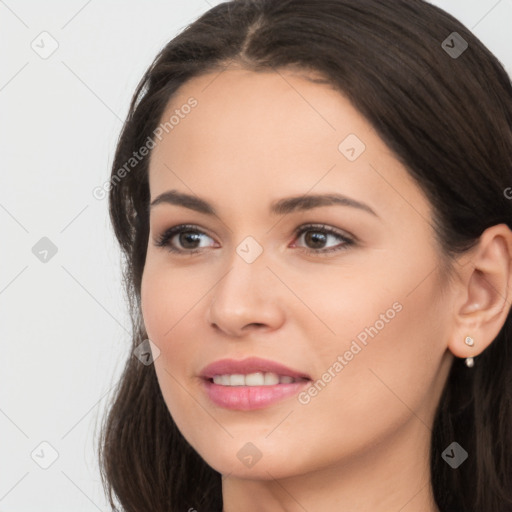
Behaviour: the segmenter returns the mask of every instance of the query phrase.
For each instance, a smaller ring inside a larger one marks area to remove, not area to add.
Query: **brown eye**
[[[186,249],[193,249],[197,248],[197,243],[200,242],[200,236],[197,232],[191,231],[183,231],[177,234],[177,238],[181,246]]]
[[[299,239],[303,238],[307,251],[314,253],[324,253],[342,250],[346,249],[349,246],[354,244],[353,240],[333,229],[324,225],[308,225],[300,228],[296,233],[297,238]],[[329,243],[330,240],[337,240],[342,242],[334,246],[328,247],[326,249],[325,245]]]
[[[198,229],[194,226],[188,225],[182,225],[178,226],[175,226],[167,230],[161,235],[156,243],[157,247],[164,247],[171,252],[176,253],[190,254],[200,252],[204,246],[200,247],[199,245],[204,237],[211,238],[203,232]],[[174,238],[176,241],[172,242]]]

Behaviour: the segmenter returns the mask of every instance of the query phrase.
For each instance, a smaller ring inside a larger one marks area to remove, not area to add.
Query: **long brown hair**
[[[503,222],[512,228],[512,202],[505,192],[512,184],[512,86],[509,76],[494,55],[460,21],[424,0],[236,0],[215,6],[183,30],[162,49],[144,75],[135,92],[115,151],[109,195],[110,216],[123,256],[123,273],[133,326],[132,349],[147,338],[140,312],[140,289],[149,231],[148,159],[144,158],[126,173],[119,172],[156,129],[166,106],[176,90],[192,77],[236,63],[257,73],[292,66],[317,72],[344,94],[370,123],[430,199],[433,208],[435,232],[447,261],[474,246],[484,229]],[[442,512],[512,512],[512,322],[510,313],[497,338],[476,359],[474,368],[467,368],[461,359],[455,358],[435,416],[431,445],[431,477],[436,502]],[[206,464],[179,432],[163,400],[153,365],[146,366],[130,355],[102,425],[99,455],[102,479],[113,510],[116,502],[127,512],[218,511],[222,509],[221,475]],[[454,470],[440,456],[454,440],[468,452],[468,459]]]

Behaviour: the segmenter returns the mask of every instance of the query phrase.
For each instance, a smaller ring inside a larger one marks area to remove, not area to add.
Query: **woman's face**
[[[142,312],[149,339],[160,349],[154,366],[167,407],[183,435],[208,464],[221,473],[263,479],[297,475],[351,461],[368,450],[408,437],[428,441],[431,422],[453,356],[447,351],[450,295],[440,294],[439,261],[431,226],[431,209],[426,197],[365,119],[334,89],[289,72],[265,73],[231,70],[193,78],[178,91],[162,118],[162,124],[175,116],[155,140],[149,171],[151,203],[166,192],[176,192],[151,207],[149,240],[142,284]],[[229,358],[235,365],[216,368],[209,374],[227,375],[212,382],[202,376],[205,366]],[[236,366],[236,362],[256,357],[282,365],[288,369],[262,365]],[[167,246],[156,245],[168,229],[184,224],[193,226],[167,238]],[[329,193],[347,197],[345,203],[320,199]],[[289,383],[291,373],[310,378]],[[194,197],[178,205],[178,194]]]

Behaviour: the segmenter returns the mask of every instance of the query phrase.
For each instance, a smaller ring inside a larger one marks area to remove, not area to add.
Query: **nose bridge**
[[[246,236],[234,249],[227,262],[229,267],[227,272],[218,284],[215,295],[220,295],[229,301],[231,297],[236,300],[243,299],[243,301],[255,299],[259,294],[262,287],[257,284],[264,282],[268,279],[269,270],[266,267],[267,259],[262,246],[253,236]]]
[[[264,251],[262,246],[258,240],[252,236],[248,234],[237,246],[235,251],[238,256],[248,265],[252,265],[259,259],[261,264],[262,257],[261,257]]]
[[[227,263],[229,267],[212,291],[209,315],[209,321],[227,332],[235,333],[248,324],[275,324],[280,315],[278,303],[272,295],[274,288],[267,284],[273,275],[267,267],[267,258],[262,246],[253,236],[246,236],[235,248]]]

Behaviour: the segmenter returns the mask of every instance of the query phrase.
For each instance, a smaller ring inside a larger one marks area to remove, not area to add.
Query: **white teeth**
[[[289,376],[279,376],[278,374],[270,372],[262,373],[264,372],[256,372],[247,375],[239,374],[231,374],[217,375],[213,377],[213,383],[226,386],[267,386],[281,384],[289,384],[299,380]]]
[[[260,372],[255,372],[257,373],[252,373],[245,376],[244,381],[242,385],[244,384],[248,386],[257,386],[264,385],[264,382],[265,378],[264,374]]]
[[[230,383],[228,383],[232,386],[243,386],[245,383],[245,376],[241,374],[234,374],[230,376]]]
[[[264,385],[275,385],[279,383],[279,377],[277,374],[273,373],[265,373],[265,376]]]

